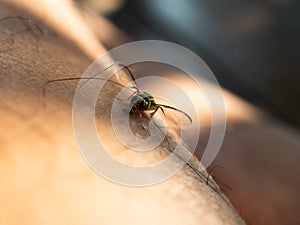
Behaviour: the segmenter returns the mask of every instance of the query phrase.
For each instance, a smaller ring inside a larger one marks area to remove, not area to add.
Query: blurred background
[[[119,0],[103,3],[96,1],[90,1],[90,4],[97,4],[102,7],[100,11],[105,11],[105,16],[117,26],[128,33],[134,40],[157,39],[175,42],[188,48],[200,56],[210,67],[221,85],[241,97],[268,111],[276,117],[298,127],[300,126],[300,106],[299,102],[300,92],[300,79],[299,75],[300,67],[300,1],[292,0],[258,0],[249,1],[233,0],[221,1],[197,0],[166,0],[162,1],[156,0],[133,0],[127,1]]]
[[[87,54],[96,52],[100,40],[110,48],[122,43],[133,40],[157,39],[174,42],[184,46],[198,54],[209,66],[222,86],[248,101],[264,109],[276,117],[298,128],[300,127],[300,105],[298,101],[300,94],[300,80],[298,73],[300,66],[300,1],[288,0],[232,1],[180,0],[75,0],[81,3],[79,7],[87,6],[110,20],[104,20],[100,16],[94,24],[95,17],[90,22],[97,28],[97,37],[87,29],[83,29],[85,24],[70,21],[76,13],[69,15],[67,10],[51,10],[55,3],[68,3],[72,1],[44,0],[37,4],[31,4],[35,1],[10,0],[19,4],[26,2],[32,6],[36,5],[35,14],[47,22],[51,20],[42,9],[50,9],[57,24],[62,25],[57,31],[70,39]],[[259,117],[251,120],[250,113],[243,120],[229,123],[221,150],[212,166],[209,170],[246,222],[250,224],[299,224],[300,191],[299,148],[299,132],[293,132],[290,128],[265,117],[261,120],[259,113],[253,114]],[[16,137],[12,131],[7,142],[15,151],[16,160],[20,158],[20,149],[42,138],[33,136],[26,142],[16,142]],[[68,159],[74,159],[61,150],[61,140],[69,144],[68,137],[72,138],[70,121],[67,132],[59,133],[48,131],[55,134],[58,152],[67,157],[65,167],[70,165]],[[63,167],[58,167],[52,157],[53,146],[45,142],[49,155],[36,162],[53,162],[54,169],[64,184],[66,174],[60,171]],[[33,150],[32,154],[24,152],[24,165],[29,167],[28,174],[35,179],[30,172],[39,170],[32,170],[32,159],[43,156],[46,151],[41,152],[42,156]],[[66,64],[55,64],[47,57],[45,63],[56,66],[58,74],[46,73],[53,78],[62,74],[72,74]],[[210,126],[202,134],[197,153],[198,158],[209,137]],[[238,107],[229,106],[229,110],[239,111],[236,115],[240,119],[242,114],[246,114],[249,108],[239,103]],[[77,205],[73,200],[83,196],[71,191],[75,197],[63,202],[73,205],[77,213]],[[16,177],[19,183],[26,183],[27,177],[22,169],[20,174]],[[28,210],[35,215],[43,215],[27,207],[20,207],[22,214]],[[64,96],[65,89],[57,85],[57,97]],[[70,60],[76,66],[73,70],[79,71],[86,66]],[[23,79],[31,82],[31,74],[24,70]],[[17,185],[13,182],[6,182],[9,186],[3,186],[9,190]],[[19,161],[13,162],[10,168],[13,174]],[[9,197],[16,196],[16,201],[9,201],[13,204],[21,199],[12,191],[13,195],[4,195]],[[12,82],[6,82],[18,90],[18,94],[21,89]],[[15,42],[27,47],[22,38]],[[40,7],[42,2],[47,2],[49,7]],[[61,55],[58,62],[69,58]],[[113,29],[109,21],[121,29]],[[140,73],[149,74],[149,70],[141,70]],[[36,54],[36,41],[32,47]],[[11,210],[11,216],[15,218],[15,211]],[[60,164],[65,161],[58,155]],[[12,177],[10,173],[5,169],[4,173]],[[31,196],[24,192],[26,200]],[[14,79],[15,73],[8,72]],[[19,122],[22,129],[21,136],[25,130]],[[20,148],[14,144],[22,144]],[[62,201],[54,201],[61,205]],[[59,126],[61,132],[65,130]],[[45,72],[38,75],[44,76]],[[53,195],[59,199],[59,195]]]

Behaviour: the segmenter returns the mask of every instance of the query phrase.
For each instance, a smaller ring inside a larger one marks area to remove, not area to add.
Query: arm
[[[80,76],[91,61],[80,53],[65,45],[63,40],[58,39],[51,35],[44,34],[43,38],[39,41],[39,55],[35,52],[36,40],[28,33],[24,33],[15,37],[15,44],[18,48],[8,51],[1,52],[0,62],[1,68],[1,115],[0,119],[1,127],[1,157],[2,163],[1,178],[6,181],[1,186],[1,211],[3,223],[54,224],[52,223],[93,224],[105,223],[112,224],[142,224],[146,222],[150,224],[238,224],[242,222],[232,207],[225,202],[223,198],[208,186],[204,180],[200,179],[187,166],[175,176],[163,183],[143,188],[130,188],[112,183],[98,176],[87,166],[76,147],[72,131],[71,104],[76,84],[68,83],[57,85],[49,89],[49,93],[46,102],[42,95],[42,88],[45,82],[52,79],[69,76]],[[132,155],[123,154],[126,150],[117,144],[109,131],[104,137],[117,145],[115,154],[121,154],[131,160]],[[161,148],[162,154],[153,155],[155,160],[160,160],[164,152]],[[110,95],[104,95],[103,101],[109,102]],[[110,126],[104,122],[99,126]]]

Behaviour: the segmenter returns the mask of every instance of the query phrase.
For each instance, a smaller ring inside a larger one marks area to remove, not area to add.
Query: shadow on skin
[[[234,210],[225,203],[221,197],[206,184],[204,180],[199,179],[190,168],[186,167],[173,177],[164,182],[157,185],[140,188],[133,188],[114,184],[99,176],[87,166],[76,147],[72,129],[71,105],[76,83],[66,83],[52,86],[48,92],[46,100],[42,97],[42,88],[46,81],[69,76],[80,76],[91,62],[61,40],[47,34],[39,41],[40,55],[36,57],[35,49],[36,39],[27,33],[15,36],[15,44],[17,48],[13,51],[1,52],[0,57],[1,76],[0,91],[2,96],[7,96],[1,99],[0,123],[2,128],[0,142],[2,147],[1,156],[1,178],[6,181],[1,185],[0,194],[2,205],[0,214],[5,216],[1,218],[1,223],[18,224],[51,224],[55,223],[96,224],[102,223],[117,224],[140,224],[146,221],[150,224],[223,224],[243,224]],[[118,144],[111,133],[103,133],[103,137],[111,146],[115,155],[122,154],[126,149]],[[144,159],[146,163],[163,158],[166,153],[165,149],[161,148],[151,157]],[[97,121],[101,127],[109,127],[106,116]],[[109,115],[109,108],[101,107],[99,114],[104,115]],[[112,94],[108,92],[103,97],[103,103],[108,102]],[[129,154],[124,156],[131,160],[134,154]]]

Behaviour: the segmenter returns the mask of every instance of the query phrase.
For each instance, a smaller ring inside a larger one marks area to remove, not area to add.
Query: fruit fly
[[[152,111],[150,114],[151,119],[160,109],[166,118],[167,116],[165,111],[166,109],[175,111],[181,114],[181,116],[191,124],[192,120],[188,114],[183,111],[171,106],[163,104],[157,104],[153,96],[147,92],[141,92],[139,89],[134,76],[128,67],[120,64],[118,65],[127,71],[130,78],[135,85],[131,87],[127,87],[118,82],[111,80],[107,80],[97,77],[98,73],[90,77],[80,78],[66,78],[51,80],[45,83],[43,90],[43,94],[45,97],[46,89],[47,85],[51,83],[64,81],[79,80],[83,80],[81,79],[87,80],[78,88],[81,88],[84,84],[90,80],[104,80],[112,83],[127,89],[133,93],[129,96],[131,108],[128,113],[132,116],[140,116],[146,111]],[[105,69],[111,68],[114,64]]]

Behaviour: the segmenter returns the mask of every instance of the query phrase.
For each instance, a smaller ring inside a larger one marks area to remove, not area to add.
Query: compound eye
[[[144,105],[145,109],[147,109],[149,104],[149,101],[145,100],[144,101]]]

